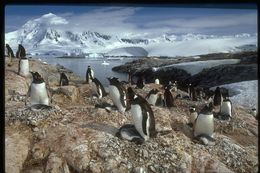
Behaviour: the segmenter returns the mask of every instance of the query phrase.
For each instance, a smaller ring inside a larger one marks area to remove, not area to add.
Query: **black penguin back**
[[[100,81],[96,78],[93,78],[92,81],[94,82],[98,92],[99,92],[99,86],[100,88],[102,93],[102,97],[105,97],[107,94],[103,86]]]
[[[217,106],[221,105],[222,100],[223,102],[222,98],[223,100],[222,96],[221,91],[219,87],[217,87],[215,91],[213,102],[214,107],[215,106]]]
[[[168,108],[176,106],[174,104],[174,99],[171,92],[170,93],[170,88],[169,87],[165,87],[164,97],[165,103],[165,104]]]
[[[60,75],[60,86],[65,86],[69,85],[69,81],[65,73],[62,72]]]

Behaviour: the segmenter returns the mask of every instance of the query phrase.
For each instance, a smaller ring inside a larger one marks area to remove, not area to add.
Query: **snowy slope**
[[[239,105],[244,106],[251,109],[255,107],[258,111],[258,82],[257,80],[253,80],[251,81],[247,81],[229,84],[222,85],[219,87],[224,87],[228,89],[230,93],[235,93],[235,95],[231,97],[230,98],[233,104],[235,105]],[[212,90],[213,90],[217,87],[213,87]]]
[[[146,51],[148,56],[167,56],[171,57],[178,56],[187,56],[211,53],[222,52],[238,51],[240,46],[249,45],[257,45],[257,34],[253,35],[243,33],[235,35],[225,36],[194,34],[190,33],[179,35],[164,33],[154,36],[142,34],[125,35],[123,38],[116,35],[112,35],[90,31],[86,28],[85,32],[77,32],[70,30],[70,24],[66,19],[50,13],[42,16],[42,17],[27,21],[18,31],[10,32],[5,34],[5,42],[7,43],[16,51],[18,43],[21,43],[26,48],[27,53],[36,54],[77,54],[75,55],[93,53],[109,53],[109,55],[117,55],[135,56],[140,53],[146,55]]]

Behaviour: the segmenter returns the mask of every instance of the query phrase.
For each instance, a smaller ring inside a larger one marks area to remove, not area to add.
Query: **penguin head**
[[[107,77],[108,81],[109,79],[110,85],[114,85],[120,83],[118,79],[119,78],[113,77]]]
[[[207,105],[205,105],[201,111],[201,113],[206,114],[212,114],[213,108],[213,102],[211,102]]]
[[[37,72],[31,72],[33,79],[33,83],[43,83],[44,81],[44,80],[41,75]]]
[[[152,89],[151,92],[151,94],[156,94],[160,91],[157,89]]]
[[[193,106],[192,105],[189,109],[190,113],[196,112],[196,108]]]

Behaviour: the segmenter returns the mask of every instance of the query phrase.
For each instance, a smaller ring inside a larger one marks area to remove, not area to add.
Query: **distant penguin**
[[[160,82],[158,78],[155,79],[155,84],[160,84]]]
[[[132,70],[128,70],[128,77],[127,81],[128,79],[128,84],[132,85],[133,83],[132,77],[133,75],[131,71]]]
[[[214,118],[212,110],[213,110],[213,104],[211,103],[209,103],[209,106],[207,105],[203,108],[197,117],[194,124],[194,136],[195,138],[206,137],[208,139],[213,139],[214,127]]]
[[[29,69],[29,60],[25,57],[21,57],[19,61],[18,74],[22,76],[26,76],[25,77],[29,75],[30,74]]]
[[[221,106],[221,105],[223,101],[223,97],[221,93],[221,91],[219,87],[217,87],[214,94],[213,101],[213,105],[216,106]]]
[[[91,81],[92,83],[92,79],[94,78],[94,71],[92,70],[90,66],[88,66],[86,73],[86,82],[88,85]]]
[[[96,78],[93,78],[91,85],[92,85],[92,89],[94,90],[95,94],[97,94],[98,98],[101,98],[106,96],[107,94],[103,86],[100,81]]]
[[[124,114],[126,110],[127,106],[127,96],[125,88],[122,85],[118,80],[119,79],[114,77],[112,78],[107,78],[109,81],[110,82],[109,87],[109,95],[111,98],[115,106],[118,108],[119,112],[123,113]]]
[[[164,95],[165,106],[169,108],[170,108],[175,106],[174,101],[174,99],[170,90],[171,89],[170,86],[166,86],[165,88]]]
[[[134,98],[130,99],[131,110],[130,108],[134,123],[136,129],[145,141],[147,141],[149,138],[154,137],[156,136],[155,123],[154,115],[152,110],[149,104],[144,98],[139,95],[134,95]]]
[[[232,103],[231,101],[228,97],[224,99],[222,103],[220,108],[220,112],[219,114],[221,119],[223,120],[227,120],[231,118],[232,118]]]
[[[15,57],[13,51],[9,45],[10,44],[6,44],[7,53],[8,57],[12,58],[11,59]]]
[[[161,92],[160,94],[159,92],[158,97],[156,101],[155,106],[165,107],[165,103],[163,94]]]
[[[189,121],[188,125],[192,127],[193,127],[193,126],[198,115],[197,111],[196,113],[196,108],[193,106],[191,106],[189,110],[190,114],[189,115]]]
[[[18,45],[18,49],[16,53],[16,58],[20,58],[18,59],[25,57],[26,57],[26,52],[24,47],[20,44]]]
[[[64,75],[66,74],[62,72],[60,75],[60,80],[59,85],[61,86],[65,86],[69,85],[69,81],[66,75]]]
[[[144,86],[144,76],[142,75],[141,74],[138,78],[138,79],[136,83],[136,87],[142,89]]]
[[[255,118],[256,119],[258,120],[258,114],[256,108],[253,108],[251,111],[252,114]]]
[[[30,97],[30,101],[31,105],[39,104],[48,105],[49,105],[49,101],[48,92],[46,86],[46,82],[45,84],[44,80],[41,75],[37,72],[31,72],[33,79],[33,80],[27,94],[26,101],[28,97]]]
[[[154,105],[155,105],[158,98],[159,92],[159,90],[157,89],[154,89],[150,90],[150,91],[145,98],[146,98],[149,104]]]

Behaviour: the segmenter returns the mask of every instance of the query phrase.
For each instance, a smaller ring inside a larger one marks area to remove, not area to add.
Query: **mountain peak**
[[[49,14],[45,14],[42,16],[43,18],[56,17],[56,15],[52,13],[47,13]]]

